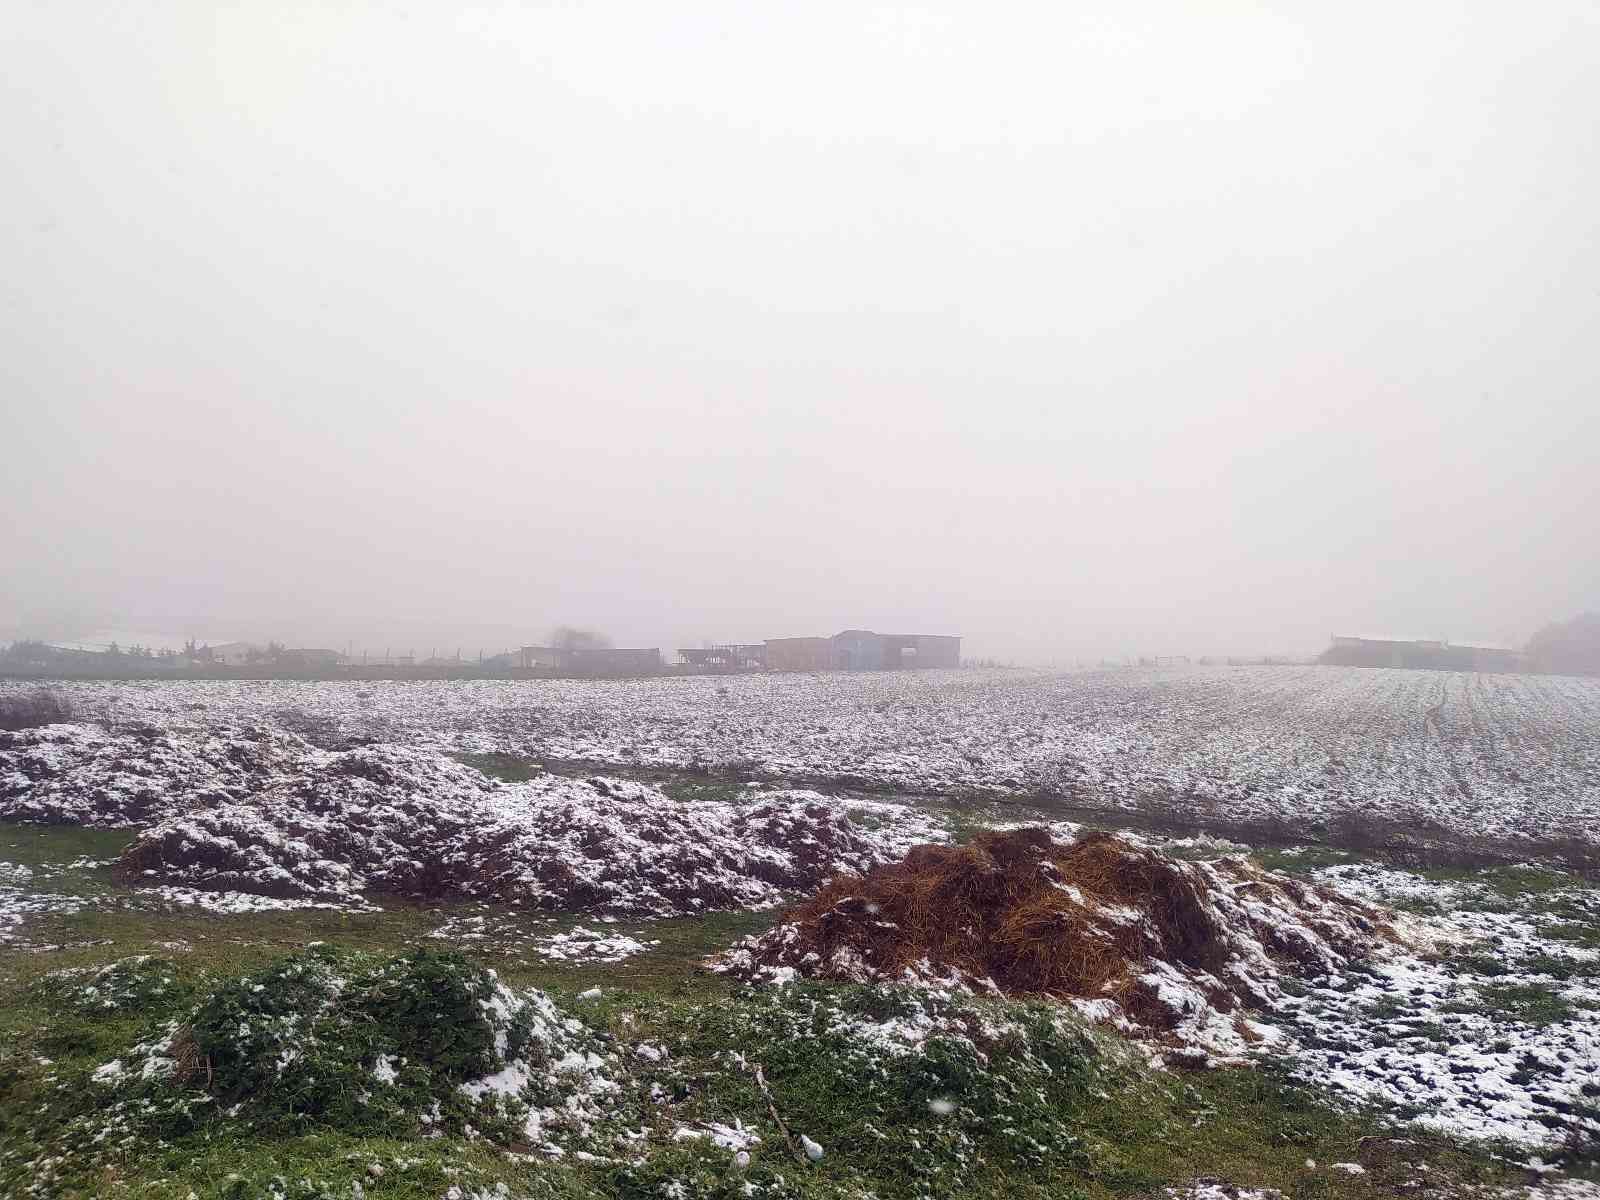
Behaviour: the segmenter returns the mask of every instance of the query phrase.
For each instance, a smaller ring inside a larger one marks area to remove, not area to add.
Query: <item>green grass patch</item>
[[[1587,927],[1589,944],[1600,944],[1600,905],[1595,904],[1593,891],[1570,891],[1539,895],[1532,898],[1527,907],[1532,914],[1557,923],[1565,923]]]
[[[1317,871],[1328,867],[1375,861],[1369,857],[1353,851],[1319,845],[1305,845],[1296,847],[1262,849],[1253,852],[1250,857],[1262,868],[1296,876],[1308,876]]]
[[[36,868],[65,865],[81,858],[99,860],[114,859],[135,839],[136,831],[128,829],[97,829],[85,827],[0,823],[0,861]]]
[[[1535,984],[1488,985],[1480,989],[1475,998],[1446,1005],[1443,1011],[1493,1014],[1537,1026],[1545,1026],[1572,1019],[1578,1011],[1571,1003],[1549,988]]]
[[[679,802],[712,801],[735,804],[745,803],[758,794],[748,791],[748,785],[739,779],[714,776],[674,776],[661,784],[662,793]]]
[[[30,890],[77,897],[98,895],[115,887],[111,866],[73,866],[81,862],[107,863],[116,858],[134,839],[135,831],[125,829],[105,830],[71,826],[55,826],[0,823],[0,862],[27,868],[26,885]]]
[[[984,805],[955,801],[940,807],[943,823],[954,843],[963,844],[970,842],[976,836],[993,828],[996,823],[1010,824],[1020,821],[1035,821],[1039,824],[1048,824],[1048,820],[1041,815],[1024,810],[1000,812],[991,805]]]
[[[462,753],[454,755],[457,760],[493,778],[510,783],[525,782],[548,773],[541,764],[518,756],[502,753]]]
[[[39,982],[39,993],[49,1002],[83,1014],[107,1015],[111,1014],[145,1016],[166,1011],[183,1000],[189,990],[179,982],[177,964],[168,958],[154,955],[135,955],[113,961],[99,968],[87,967],[61,969],[47,975]]]
[[[1541,954],[1532,956],[1520,963],[1518,969],[1530,973],[1544,975],[1561,981],[1600,975],[1600,959],[1578,959],[1562,955]]]
[[[1513,973],[1518,968],[1503,958],[1489,954],[1474,952],[1452,954],[1443,960],[1460,973],[1477,975],[1491,978]]]
[[[1546,937],[1568,942],[1583,948],[1600,949],[1600,923],[1592,923],[1571,922],[1569,923],[1554,923],[1541,926],[1539,932]]]
[[[1497,895],[1508,900],[1518,900],[1551,892],[1583,886],[1578,878],[1566,872],[1527,866],[1509,866],[1485,868],[1436,868],[1419,871],[1423,877],[1438,882],[1466,882],[1484,886]]]
[[[690,983],[668,971],[627,982],[616,963],[598,1001],[577,1002],[576,990],[608,969],[560,970],[551,992],[587,1029],[576,1036],[614,1055],[620,1091],[608,1130],[645,1129],[647,1138],[609,1161],[507,1159],[496,1148],[516,1137],[516,1113],[452,1107],[449,1086],[484,1066],[485,1038],[471,1001],[478,969],[450,955],[387,956],[343,948],[266,958],[241,971],[242,945],[222,954],[202,945],[174,959],[180,992],[139,1012],[65,1004],[59,976],[40,987],[0,992],[0,1012],[13,1019],[27,1010],[34,1032],[0,1055],[0,1194],[37,1184],[39,1196],[126,1194],[174,1197],[350,1196],[359,1182],[368,1196],[439,1197],[452,1184],[490,1194],[502,1182],[513,1197],[744,1196],[834,1197],[1127,1198],[1200,1174],[1304,1196],[1355,1197],[1395,1194],[1409,1174],[1374,1161],[1359,1181],[1306,1170],[1304,1160],[1339,1161],[1388,1135],[1375,1116],[1340,1111],[1267,1070],[1149,1073],[1141,1059],[1054,1006],[949,1000],[924,992],[817,984],[763,991]],[[105,1088],[85,1080],[114,1057],[138,1075],[129,1048],[171,1035],[186,1028],[197,1068],[179,1087],[170,1077]],[[1411,1132],[1405,1161],[1427,1160],[1442,1182],[1488,1181],[1504,1173],[1487,1155]],[[707,1140],[674,1141],[674,1129],[739,1123],[761,1135],[745,1168]],[[825,1148],[818,1163],[792,1159],[752,1070],[758,1064],[784,1123]],[[685,921],[673,939],[682,966],[733,928],[695,930]],[[372,1065],[379,1051],[408,1063],[386,1089],[373,1084]],[[921,1031],[893,1054],[881,1049],[897,1028]],[[438,1098],[443,1119],[427,1128],[417,1115]],[[292,1044],[300,1055],[280,1070],[280,1057]],[[657,1046],[660,1057],[639,1057],[636,1045]],[[327,975],[341,978],[335,1004]]]

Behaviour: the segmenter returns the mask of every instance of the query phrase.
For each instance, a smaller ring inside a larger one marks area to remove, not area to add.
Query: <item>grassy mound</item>
[[[450,953],[417,952],[381,960],[318,947],[214,987],[154,1037],[137,1043],[93,1070],[86,1087],[64,1087],[51,1104],[59,1123],[50,1136],[58,1143],[88,1153],[146,1138],[201,1134],[220,1125],[278,1136],[331,1127],[346,1135],[406,1136],[436,1132],[466,1132],[517,1148],[548,1147],[567,1135],[582,1138],[603,1114],[603,1099],[611,1089],[598,1041],[538,991],[513,992],[491,972]]]
[[[1094,834],[1063,844],[1038,828],[983,834],[966,846],[917,846],[901,862],[859,876],[834,879],[769,932],[747,941],[714,962],[715,967],[758,981],[806,976],[866,981],[904,979],[953,982],[968,988],[1016,996],[1039,995],[1071,1000],[1091,1016],[1163,1038],[1170,1044],[1234,1054],[1273,1034],[1245,1018],[1239,1009],[1265,1007],[1278,993],[1276,979],[1284,969],[1324,972],[1366,952],[1382,930],[1378,911],[1301,882],[1260,870],[1241,858],[1186,863],[1112,834]]]
[[[87,1014],[136,1014],[160,1009],[183,995],[174,963],[166,957],[142,954],[118,959],[99,968],[63,969],[45,978],[45,989],[53,998],[75,1012]]]
[[[519,1152],[530,1163],[583,1163],[591,1194],[712,1196],[775,1195],[856,1194],[867,1185],[886,1196],[951,1195],[970,1181],[1024,1175],[1038,1186],[1073,1175],[1098,1154],[1083,1137],[1083,1112],[1120,1079],[1119,1067],[1077,1021],[1056,1006],[992,1003],[920,989],[823,985],[748,990],[712,1002],[668,1003],[649,1013],[631,1008],[639,997],[586,1002],[591,1027],[563,1016],[541,992],[510,990],[491,973],[453,954],[416,953],[381,959],[317,947],[201,990],[153,1035],[59,1078],[35,1103],[13,1113],[12,1145],[37,1148],[0,1165],[0,1181],[30,1179],[45,1196],[113,1170],[152,1145],[210,1154],[206,1147],[251,1144],[269,1165],[280,1147],[303,1147],[316,1141],[492,1146]],[[158,959],[113,963],[102,975],[158,975]],[[86,1014],[108,1031],[127,1029],[130,1017],[92,1009]],[[239,1196],[277,1194],[253,1176]],[[354,1194],[318,1184],[304,1194]]]
[[[1261,1071],[1161,1072],[1057,1003],[986,999],[928,988],[801,981],[789,987],[587,991],[572,1005],[582,1024],[453,956],[367,957],[318,949],[228,974],[219,986],[199,947],[177,961],[178,999],[163,991],[144,1014],[67,1005],[35,986],[13,1047],[0,1044],[0,1196],[71,1197],[129,1194],[159,1200],[300,1200],[601,1197],[605,1200],[691,1200],[970,1197],[994,1200],[1096,1200],[1159,1195],[1171,1181],[1210,1173],[1328,1199],[1408,1194],[1421,1149],[1436,1168],[1458,1161],[1481,1181],[1483,1164],[1423,1132],[1405,1131],[1403,1155],[1387,1168],[1379,1156],[1388,1131],[1368,1116],[1336,1113]],[[1354,1146],[1384,1189],[1373,1191],[1305,1163],[1348,1160]],[[1438,1194],[1467,1194],[1444,1169],[1437,1171]],[[160,971],[152,959],[115,972]]]
[[[924,989],[806,984],[784,989],[756,989],[700,1013],[693,1034],[641,1072],[665,1094],[694,1102],[705,1091],[722,1123],[739,1113],[766,1114],[769,1100],[785,1128],[760,1121],[765,1151],[758,1157],[776,1172],[793,1174],[808,1141],[821,1155],[806,1171],[824,1170],[841,1182],[869,1163],[881,1194],[952,1196],[980,1177],[1025,1176],[1036,1185],[1081,1171],[1093,1155],[1082,1131],[1081,1114],[1098,1090],[1112,1085],[1114,1070],[1081,1024],[1050,1005],[993,1005]],[[642,1194],[658,1194],[646,1186],[682,1176],[682,1165],[667,1157],[654,1157],[619,1173]],[[713,1177],[738,1182],[726,1168],[706,1171],[701,1196],[723,1195],[709,1184]],[[708,1061],[721,1070],[720,1086],[708,1089],[701,1083]],[[720,1128],[703,1118],[679,1128]]]

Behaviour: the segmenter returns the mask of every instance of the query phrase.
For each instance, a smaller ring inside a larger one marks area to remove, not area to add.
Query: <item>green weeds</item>
[[[482,754],[462,753],[453,756],[459,761],[493,778],[510,783],[524,782],[547,773],[541,764],[518,756],[501,753],[486,753]]]
[[[1486,1013],[1500,1015],[1535,1026],[1545,1026],[1572,1019],[1578,1011],[1571,1003],[1549,988],[1536,984],[1485,985],[1472,1000],[1457,1001],[1443,1008],[1446,1012]]]

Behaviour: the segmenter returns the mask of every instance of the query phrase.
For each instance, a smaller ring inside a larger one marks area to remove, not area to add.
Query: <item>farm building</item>
[[[794,638],[768,639],[765,643],[765,658],[767,669],[775,671],[817,671],[834,669],[836,662],[833,640],[826,637],[799,637]]]
[[[873,632],[864,630],[847,630],[834,635],[832,639],[835,666],[840,669],[853,670],[876,670],[885,667],[885,659],[883,639]]]
[[[562,651],[546,646],[526,646],[507,652],[508,661],[506,665],[520,669],[533,669],[537,668],[558,669],[562,666]]]
[[[677,652],[682,663],[700,670],[721,671],[760,670],[766,666],[766,647],[762,644],[730,644],[693,648],[680,648]]]
[[[1527,670],[1526,657],[1522,651],[1510,647],[1450,642],[1438,639],[1333,635],[1329,649],[1319,659],[1327,664],[1489,672],[1514,672]]]
[[[953,636],[896,634],[880,634],[866,630],[855,629],[842,631],[830,638],[793,638],[769,640],[766,644],[766,664],[768,669],[777,671],[862,670],[956,667],[960,665],[960,638]]]
[[[936,635],[881,634],[883,666],[891,668],[954,668],[960,665],[960,638],[956,636]]]

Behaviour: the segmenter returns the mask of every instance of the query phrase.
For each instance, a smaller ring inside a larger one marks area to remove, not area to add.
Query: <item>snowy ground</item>
[[[1466,1137],[1552,1145],[1570,1137],[1600,1135],[1600,909],[1600,890],[1568,886],[1543,888],[1541,872],[1501,871],[1489,876],[1499,887],[1478,880],[1444,881],[1370,865],[1347,865],[1320,870],[1315,877],[1353,896],[1401,909],[1400,931],[1418,952],[1395,951],[1372,958],[1357,969],[1331,972],[1280,1001],[1277,1012],[1297,1046],[1294,1069],[1303,1077],[1355,1101],[1382,1104],[1419,1125]]]
[[[90,876],[107,863],[93,860],[29,865],[6,860],[7,850],[0,844],[0,948],[27,951],[52,951],[64,948],[59,942],[35,940],[29,928],[35,918],[92,911],[154,912],[205,911],[221,915],[284,911],[310,908],[349,911],[377,911],[361,900],[338,904],[306,899],[280,899],[225,890],[212,891],[176,886],[142,887],[108,890],[104,881]]]
[[[27,917],[47,913],[68,913],[78,911],[84,902],[78,897],[53,893],[38,870],[25,865],[0,861],[0,946],[25,943],[23,931]]]
[[[704,767],[924,793],[1047,793],[1090,808],[1176,810],[1228,821],[1284,820],[1310,828],[1353,813],[1446,828],[1475,837],[1576,837],[1600,842],[1600,680],[1328,667],[1198,667],[1068,673],[986,671],[701,677],[630,681],[300,682],[271,681],[67,682],[55,685],[85,718],[121,727],[190,733],[264,723],[299,732],[324,745],[371,739],[417,747],[635,766]],[[36,686],[11,682],[0,691]]]
[[[447,809],[513,857],[500,864],[530,888],[522,912],[494,903],[428,924],[438,942],[565,967],[634,969],[656,956],[654,915],[694,911],[683,894],[624,883],[649,903],[614,906],[628,922],[542,920],[528,910],[548,881],[529,865],[573,859],[599,888],[621,877],[584,849],[652,820],[706,851],[707,873],[767,835],[787,846],[808,806],[847,816],[861,843],[811,846],[812,863],[755,854],[726,886],[731,909],[773,904],[817,872],[874,861],[941,834],[944,817],[902,806],[795,790],[794,784],[928,794],[1049,795],[1085,809],[1187,812],[1230,824],[1277,820],[1312,837],[1351,814],[1443,827],[1467,839],[1577,838],[1600,844],[1600,681],[1560,678],[1462,675],[1317,667],[1184,669],[1067,674],[985,672],[524,683],[71,683],[60,685],[83,723],[28,737],[0,734],[0,819],[59,819],[166,831],[175,842],[219,836],[218,813],[234,820],[205,880],[185,869],[113,889],[102,861],[0,862],[0,953],[33,956],[64,948],[34,928],[78,912],[206,910],[244,922],[289,907],[370,908],[388,874],[422,860],[374,839],[355,878],[264,897],[228,884],[227,874],[298,869],[259,851],[327,830],[327,844],[346,847],[368,812],[393,811],[430,828]],[[1398,1120],[1466,1139],[1507,1139],[1540,1152],[1600,1131],[1600,890],[1532,869],[1431,874],[1357,861],[1298,870],[1356,898],[1397,910],[1405,947],[1285,986],[1272,1012],[1275,1059],[1342,1101],[1385,1106]],[[675,782],[704,780],[703,767],[782,784],[723,799],[629,778],[547,776],[503,786],[438,754],[509,754],[528,759],[678,769]],[[1184,858],[1207,859],[1240,847],[1204,838],[1157,843]],[[624,838],[624,859],[652,880],[662,843]],[[1528,1191],[1529,1197],[1588,1195],[1564,1180]],[[1198,1180],[1193,1196],[1253,1195]]]
[[[613,918],[602,918],[598,928],[579,924],[564,932],[552,932],[553,919],[518,913],[489,912],[454,915],[428,934],[429,938],[460,949],[503,955],[533,956],[545,962],[579,965],[620,962],[660,944],[660,939],[648,937],[648,930],[636,930],[631,933],[612,927]]]

